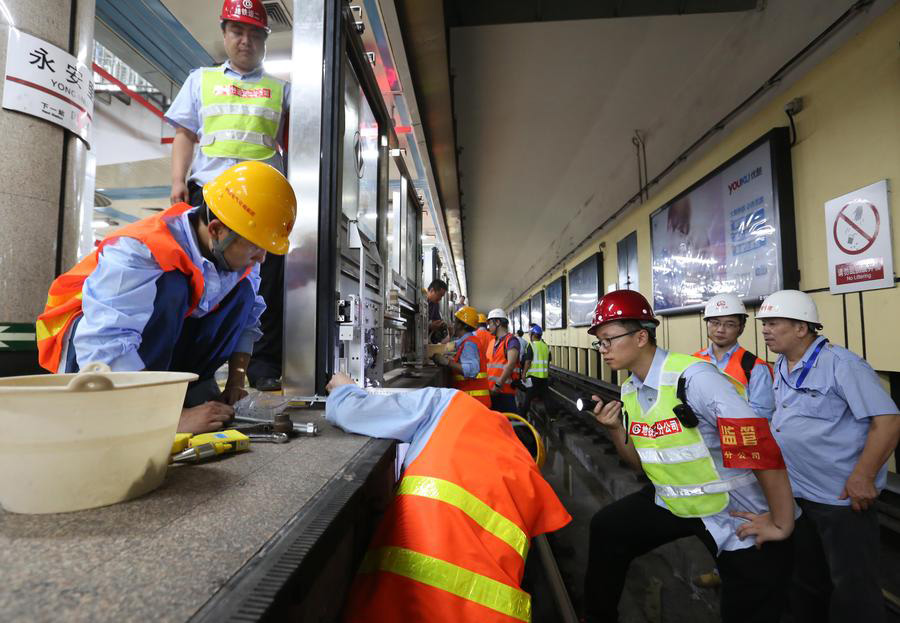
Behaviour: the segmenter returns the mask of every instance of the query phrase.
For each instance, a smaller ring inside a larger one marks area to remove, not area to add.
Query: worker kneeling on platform
[[[621,290],[608,293],[598,302],[589,332],[598,339],[594,344],[612,370],[629,370],[632,374],[621,386],[622,402],[597,403],[594,416],[607,430],[620,456],[635,469],[643,470],[652,484],[601,509],[591,521],[589,559],[585,582],[585,608],[588,621],[611,623],[618,620],[618,605],[631,559],[673,540],[691,535],[698,537],[715,558],[723,582],[721,613],[724,622],[777,622],[785,603],[791,565],[790,537],[797,512],[780,452],[770,432],[768,420],[757,416],[742,395],[743,387],[711,364],[687,355],[667,352],[655,345],[656,320],[648,300],[635,291]]]
[[[267,253],[286,254],[296,213],[296,198],[286,178],[271,166],[255,161],[232,166],[203,188],[204,203],[197,208],[181,202],[160,213],[124,227],[104,239],[96,250],[52,283],[45,310],[36,321],[40,364],[52,372],[76,372],[90,362],[106,363],[115,371],[163,370],[197,373],[200,379],[190,386],[177,430],[196,433],[216,430],[234,414],[231,405],[245,395],[245,372],[254,341],[260,337],[259,318],[266,305],[258,294],[260,265]],[[215,370],[228,360],[229,374],[224,393],[219,391],[214,379]]]
[[[432,358],[437,365],[448,367],[453,375],[453,387],[466,393],[488,407],[491,405],[489,381],[487,377],[487,366],[486,353],[475,334],[478,323],[478,313],[473,307],[464,306],[455,313],[452,329],[452,336],[455,340],[456,352],[451,358],[437,352]]]
[[[453,389],[429,388],[386,395],[371,394],[354,385],[349,377],[337,373],[327,386],[326,419],[348,431],[410,443],[403,465],[405,470],[395,496],[377,530],[351,590],[343,620],[350,622],[414,621],[418,623],[451,622],[507,623],[530,620],[530,596],[520,588],[531,537],[562,528],[571,519],[504,417],[463,392]]]

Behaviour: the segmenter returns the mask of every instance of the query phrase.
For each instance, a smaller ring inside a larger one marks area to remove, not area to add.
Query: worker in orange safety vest
[[[443,388],[429,388],[386,395],[368,393],[343,374],[335,374],[327,386],[326,419],[348,431],[410,443],[403,465],[405,469],[393,500],[380,523],[350,591],[343,619],[349,623],[404,621],[423,623],[452,623],[475,621],[482,623],[509,623],[530,621],[530,596],[520,588],[531,537],[562,528],[571,518],[515,434],[508,420],[461,391]]]

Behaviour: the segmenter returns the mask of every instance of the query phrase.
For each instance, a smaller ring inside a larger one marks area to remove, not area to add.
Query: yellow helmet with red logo
[[[207,206],[217,219],[237,234],[268,252],[284,256],[289,247],[288,237],[295,223],[297,203],[294,191],[284,175],[270,165],[256,161],[247,161],[233,165],[203,187],[203,196]]]

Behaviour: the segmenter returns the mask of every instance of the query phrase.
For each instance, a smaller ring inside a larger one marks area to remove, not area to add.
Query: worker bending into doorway
[[[225,0],[219,18],[227,60],[221,65],[196,69],[190,73],[165,115],[165,119],[176,128],[173,143],[171,204],[186,202],[195,207],[202,202],[202,187],[236,163],[249,160],[265,162],[284,174],[286,170],[285,136],[291,84],[265,73],[263,67],[269,30],[266,10],[261,0]],[[251,385],[263,390],[279,390],[283,353],[284,256],[271,253],[260,269],[260,293],[268,306],[261,319],[262,336],[256,343],[247,372]]]
[[[346,431],[411,443],[403,463],[404,473],[389,508],[379,524],[350,591],[343,620],[349,623],[400,621],[423,623],[504,623],[530,620],[530,596],[520,588],[531,537],[560,529],[572,520],[524,447],[519,442],[508,420],[458,389],[429,388],[387,395],[371,394],[353,384],[349,377],[336,373],[327,386],[326,418]]]
[[[108,364],[113,371],[177,371],[197,373],[199,380],[190,386],[177,430],[195,433],[216,430],[234,414],[231,405],[245,395],[244,385],[246,369],[254,341],[260,337],[259,320],[266,304],[258,294],[260,265],[268,253],[285,254],[296,214],[296,198],[283,174],[264,163],[250,162],[234,165],[204,187],[204,200],[198,208],[181,202],[161,213],[123,227],[103,240],[94,252],[52,283],[44,311],[36,322],[40,365],[52,372],[76,372],[92,361]],[[224,392],[220,393],[213,377],[216,370],[227,361],[230,369]]]
[[[486,354],[475,335],[477,324],[478,315],[475,308],[464,306],[455,313],[452,331],[455,342],[455,354],[450,358],[437,352],[433,357],[434,362],[438,365],[449,368],[453,376],[452,387],[466,393],[490,408],[491,403],[486,365]]]
[[[614,370],[630,370],[631,376],[621,385],[621,402],[598,403],[593,413],[600,424],[605,427],[620,456],[635,469],[644,471],[652,484],[599,510],[591,521],[589,555],[584,591],[587,622],[615,623],[628,568],[634,558],[681,537],[697,536],[715,559],[722,578],[721,615],[724,623],[777,623],[785,606],[792,554],[789,540],[797,513],[781,454],[770,432],[768,419],[758,417],[739,393],[744,388],[708,363],[687,355],[666,352],[655,345],[655,331],[658,323],[647,300],[636,291],[620,290],[606,294],[597,304],[589,331],[605,362]]]

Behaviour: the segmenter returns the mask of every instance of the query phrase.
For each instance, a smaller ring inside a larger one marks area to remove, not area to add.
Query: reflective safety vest
[[[563,527],[572,519],[515,435],[507,419],[460,392],[455,393],[420,455],[408,467],[389,507],[379,525],[350,592],[344,615],[345,622],[488,623],[512,623],[530,620],[530,596],[520,588],[531,537]]]
[[[531,342],[533,353],[533,359],[526,376],[538,378],[549,378],[550,351],[549,347],[542,339]]]
[[[485,353],[474,334],[467,337],[461,342],[453,361],[458,363],[461,357],[464,345],[468,342],[474,344],[479,354],[479,371],[474,379],[469,379],[460,374],[454,372],[452,384],[454,388],[462,391],[475,398],[483,404],[489,407],[491,403],[490,396],[490,385],[487,376],[486,366],[487,364]]]
[[[191,314],[202,297],[205,283],[202,272],[171,234],[167,222],[193,208],[186,203],[179,203],[160,213],[123,227],[104,239],[95,250],[70,270],[57,278],[50,286],[46,306],[36,322],[36,332],[39,362],[42,367],[53,373],[58,371],[65,340],[72,322],[82,314],[82,288],[86,279],[97,267],[101,250],[108,244],[122,237],[135,238],[146,246],[162,270],[166,272],[177,270],[188,276],[191,284],[191,295],[187,315]],[[243,277],[250,273],[248,268]]]
[[[503,371],[508,362],[506,354],[507,343],[511,340],[515,340],[514,345],[518,351],[520,345],[517,337],[513,334],[509,333],[499,340],[493,339],[489,345],[487,355],[487,372],[490,383],[490,389],[493,390],[502,377]],[[516,391],[509,383],[520,379],[519,367],[517,366],[512,369],[511,375],[507,384],[500,386],[499,391],[502,393],[515,395]],[[521,361],[522,354],[520,351],[519,360]]]
[[[477,328],[474,334],[475,339],[478,340],[479,352],[484,354],[485,357],[487,357],[488,350],[490,343],[494,338],[492,334],[487,330],[483,328]]]
[[[621,396],[626,415],[626,432],[641,460],[643,470],[655,486],[656,492],[673,514],[680,517],[703,517],[713,515],[725,509],[729,501],[728,491],[755,483],[756,479],[752,471],[728,480],[721,479],[709,450],[702,437],[698,426],[690,428],[683,425],[674,412],[674,408],[683,402],[677,396],[678,380],[687,368],[702,361],[688,355],[668,353],[660,374],[658,396],[652,407],[646,413],[642,411],[631,376],[621,387]],[[744,389],[736,380],[730,379],[743,396]]]
[[[754,354],[746,350],[742,347],[738,346],[730,358],[724,369],[725,373],[740,382],[745,388],[749,388],[749,381],[752,371],[756,365],[761,364],[765,365],[771,377],[773,378],[773,371],[771,365],[759,358]],[[693,356],[707,361],[712,362],[712,358],[707,351],[698,351]]]
[[[201,149],[206,156],[247,160],[265,160],[275,155],[277,147],[277,136],[283,110],[284,82],[265,74],[257,81],[245,81],[225,75],[223,67],[202,69],[200,115],[202,123]]]

